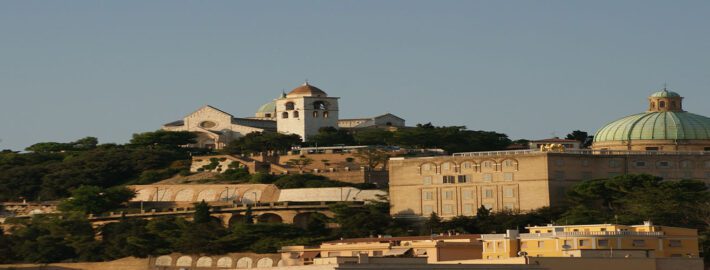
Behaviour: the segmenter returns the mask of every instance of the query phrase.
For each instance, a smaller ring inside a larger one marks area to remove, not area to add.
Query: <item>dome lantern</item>
[[[669,111],[676,112],[683,112],[682,101],[683,97],[682,97],[677,93],[672,91],[668,91],[666,87],[665,87],[660,91],[652,94],[649,98],[649,107],[648,112],[665,112]]]

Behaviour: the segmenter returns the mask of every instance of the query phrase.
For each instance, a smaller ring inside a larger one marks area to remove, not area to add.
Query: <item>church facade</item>
[[[339,119],[339,110],[338,97],[331,97],[324,91],[306,82],[302,85],[261,106],[252,117],[239,118],[209,105],[204,106],[180,120],[165,124],[161,129],[171,131],[190,131],[198,134],[197,142],[194,147],[221,149],[233,140],[252,132],[277,132],[285,134],[297,134],[305,141],[312,136],[318,134],[319,129],[326,127],[342,128],[346,129],[383,128],[390,130],[405,127],[405,120],[399,117],[389,113],[373,117],[346,119]]]

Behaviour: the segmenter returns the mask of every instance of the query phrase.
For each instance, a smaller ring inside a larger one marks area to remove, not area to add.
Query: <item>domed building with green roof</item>
[[[648,111],[641,113],[627,116],[609,123],[598,130],[595,135],[592,150],[656,151],[710,151],[710,118],[684,111],[682,102],[683,98],[678,93],[665,89],[650,95],[648,99]]]

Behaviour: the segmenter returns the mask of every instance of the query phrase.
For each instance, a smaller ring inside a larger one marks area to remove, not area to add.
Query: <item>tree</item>
[[[426,233],[431,234],[437,233],[441,232],[442,226],[442,222],[440,217],[434,212],[432,212],[429,217],[426,221],[424,225],[426,229]]]
[[[590,146],[591,144],[591,140],[592,136],[589,136],[587,132],[579,130],[575,130],[571,133],[566,135],[566,139],[579,141],[582,148],[586,148]]]
[[[207,223],[211,221],[210,210],[210,208],[208,204],[203,200],[201,202],[197,203],[195,203],[195,210],[193,218],[193,222],[198,224],[203,223]]]
[[[351,145],[356,144],[352,134],[347,131],[343,129],[337,129],[333,127],[324,127],[320,128],[318,134],[311,136],[308,140],[309,143],[319,146],[347,145]]]
[[[378,128],[368,128],[366,129],[359,130],[353,133],[354,141],[359,145],[391,145],[393,140],[394,132]]]
[[[81,151],[95,149],[98,143],[98,139],[94,137],[86,137],[76,141],[68,143],[47,142],[39,143],[34,144],[26,148],[27,151],[38,153],[52,153],[68,151]]]
[[[153,132],[148,132],[133,134],[133,138],[130,140],[130,144],[136,146],[177,147],[185,145],[197,143],[196,142],[197,135],[194,133],[186,131],[172,131],[158,130]]]
[[[367,148],[365,149],[361,149],[352,155],[359,159],[361,163],[365,164],[368,168],[372,169],[376,169],[380,165],[382,165],[382,169],[386,170],[387,165],[387,161],[388,161],[390,157],[390,153],[385,150],[377,148]]]
[[[286,165],[298,168],[298,169],[302,174],[303,172],[305,167],[312,164],[313,163],[313,159],[303,156],[300,157],[296,159],[291,159],[286,162]]]
[[[81,186],[71,192],[71,197],[64,200],[59,204],[59,209],[64,212],[78,211],[87,214],[100,214],[117,209],[134,197],[136,193],[132,190],[124,187],[116,187],[105,189],[95,186]]]
[[[292,147],[302,143],[300,135],[294,134],[285,134],[270,132],[252,132],[240,138],[229,143],[222,151],[223,153],[230,154],[244,154],[259,153],[271,151],[282,152],[288,151]]]

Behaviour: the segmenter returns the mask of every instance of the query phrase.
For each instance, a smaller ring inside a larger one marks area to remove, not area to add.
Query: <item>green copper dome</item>
[[[679,97],[681,96],[677,93],[672,91],[669,91],[664,88],[662,91],[657,92],[653,93],[650,97],[655,98],[666,98],[675,97]]]
[[[631,115],[612,122],[598,130],[594,137],[594,142],[613,141],[646,140],[710,140],[710,118],[703,116],[682,111],[655,111]],[[652,96],[661,93],[673,94],[678,95],[677,93],[665,91],[661,91],[653,94]]]
[[[276,109],[276,106],[274,101],[273,101],[260,106],[256,113],[275,113]]]

